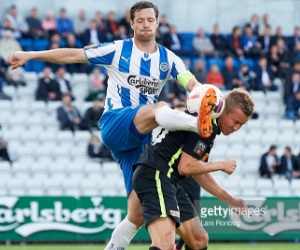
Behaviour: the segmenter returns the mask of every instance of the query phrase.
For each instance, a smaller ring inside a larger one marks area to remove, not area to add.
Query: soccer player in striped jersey
[[[11,68],[15,69],[23,65],[29,60],[40,60],[58,64],[79,63],[89,63],[105,66],[109,76],[105,107],[105,111],[99,122],[102,139],[120,165],[123,173],[126,190],[128,197],[128,216],[115,231],[111,243],[116,248],[121,249],[125,248],[138,229],[143,223],[140,204],[132,186],[132,166],[138,159],[145,146],[151,139],[151,131],[159,125],[171,131],[184,130],[198,133],[205,138],[212,134],[212,123],[210,117],[211,107],[216,104],[215,92],[212,88],[207,90],[201,102],[199,109],[201,116],[193,117],[182,112],[173,110],[165,102],[158,102],[158,96],[164,85],[168,80],[174,78],[190,92],[194,86],[202,86],[187,69],[181,59],[164,47],[156,43],[155,34],[159,24],[158,18],[159,12],[157,6],[147,0],[134,3],[130,10],[130,23],[135,35],[132,39],[117,41],[111,43],[94,45],[81,49],[56,49],[44,51],[14,52],[10,59]],[[123,235],[126,230],[126,235],[121,237],[117,235]]]

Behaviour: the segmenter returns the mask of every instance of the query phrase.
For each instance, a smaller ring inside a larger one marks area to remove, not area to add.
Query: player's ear
[[[133,30],[134,30],[133,26],[134,26],[133,20],[132,22],[130,19],[130,25]]]

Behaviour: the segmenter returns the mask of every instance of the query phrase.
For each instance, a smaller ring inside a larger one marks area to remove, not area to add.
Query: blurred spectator
[[[36,100],[51,101],[57,101],[61,100],[62,94],[61,95],[59,84],[53,79],[52,78],[52,72],[50,67],[45,67],[43,71],[43,75],[38,81],[38,87],[36,93]]]
[[[206,82],[206,72],[205,65],[203,61],[204,60],[199,59],[195,62],[194,66],[195,67],[191,70],[195,77],[199,82],[204,83]]]
[[[294,63],[293,67],[290,68],[287,72],[283,87],[284,87],[284,103],[286,104],[288,97],[290,97],[293,93],[294,86],[294,82],[298,83],[298,77],[295,77],[295,78],[293,81],[294,73],[296,73],[300,74],[300,60]]]
[[[164,100],[169,103],[173,103],[171,102],[175,99],[177,99],[181,102],[185,100],[186,100],[186,90],[174,79],[171,80],[166,83],[168,84],[165,84],[161,98],[165,98]]]
[[[265,58],[264,56],[260,58],[258,62],[258,67],[256,71],[256,84],[255,88],[252,89],[254,90],[272,91],[276,91],[278,88],[274,83],[274,77],[272,71],[267,62],[266,56]]]
[[[299,119],[300,117],[300,74],[296,72],[294,72],[292,76],[291,86],[288,87],[289,91],[289,93],[287,93],[286,100],[286,107],[285,114],[286,118],[292,120]]]
[[[214,47],[211,41],[208,37],[206,37],[204,28],[199,28],[197,33],[194,37],[192,41],[193,47],[197,54],[201,57],[205,57],[209,56],[209,57],[213,55],[214,51]]]
[[[279,161],[279,159],[276,153],[277,152],[277,148],[275,145],[271,145],[269,151],[263,154],[261,157],[259,169],[259,172],[261,177],[272,178],[273,174],[278,173]]]
[[[286,74],[291,65],[291,55],[289,52],[284,39],[281,38],[277,40],[277,44],[279,61],[279,76],[282,80],[283,79],[286,77]]]
[[[49,50],[54,49],[62,48],[61,47],[61,36],[57,33],[53,33],[53,34],[50,39],[50,43],[48,48]],[[56,72],[57,70],[60,66],[61,65],[53,63],[47,62],[46,61],[46,66],[48,66],[53,70],[51,71]]]
[[[12,28],[11,23],[8,19],[5,18],[3,21],[2,26],[0,26],[0,38],[4,36],[4,32],[7,30],[11,31],[13,35],[14,38],[16,39],[20,37],[21,36],[19,31],[16,31]]]
[[[163,41],[161,36],[157,28],[155,35],[157,44],[158,43],[159,44],[163,44]]]
[[[227,90],[231,90],[238,87],[242,87],[243,85],[239,78],[238,73],[238,72],[234,66],[234,61],[232,56],[227,56],[229,57],[226,57],[224,66],[222,70],[222,74],[224,81],[225,86]]]
[[[84,121],[87,127],[90,131],[97,130],[98,132],[99,128],[99,124],[98,123],[104,111],[103,103],[98,99],[94,99],[93,104],[93,106],[87,109],[84,116]]]
[[[19,36],[15,38],[26,37],[28,33],[28,26],[21,15],[19,15],[17,9],[16,5],[11,5],[11,6],[9,9],[9,13],[5,15],[5,19],[7,19],[9,20],[11,24],[11,28],[15,31],[19,33]]]
[[[88,19],[86,17],[86,12],[82,9],[78,12],[78,16],[73,20],[74,28],[74,32],[76,36],[76,38],[82,41],[84,31],[85,31],[89,24]]]
[[[282,33],[282,29],[279,25],[276,29],[275,34],[272,36],[271,41],[271,45],[275,45],[274,44],[276,45],[278,40],[281,39],[285,40],[284,41],[284,43],[286,43],[286,39],[283,35]]]
[[[100,32],[100,34],[105,34],[106,27],[106,23],[104,19],[103,18],[102,13],[99,11],[98,10],[95,14],[95,18],[94,18],[96,22],[97,26],[98,32]]]
[[[72,95],[72,91],[71,86],[69,82],[66,78],[65,73],[66,75],[66,70],[64,66],[60,66],[57,70],[55,79],[58,83],[60,88],[60,93],[61,91],[62,95],[69,95],[73,98],[71,99],[74,100],[74,97]]]
[[[262,17],[259,27],[259,33],[261,36],[265,33],[265,29],[269,26],[270,26],[269,19],[269,17],[267,13],[265,13]]]
[[[43,29],[42,26],[41,20],[38,18],[37,9],[38,8],[34,7],[31,10],[30,15],[26,19],[29,29],[28,36],[31,38],[35,38],[33,39],[39,38],[43,38],[45,34]]]
[[[48,10],[46,17],[43,19],[42,23],[42,27],[45,32],[45,33],[47,37],[51,37],[56,31],[57,33],[57,23],[54,17],[54,12],[52,10]]]
[[[74,32],[73,28],[73,24],[70,18],[67,17],[67,13],[65,8],[61,8],[59,12],[59,18],[57,20],[57,32],[64,38],[66,38],[69,33],[73,33]]]
[[[228,45],[229,49],[234,57],[241,58],[241,59],[244,57],[243,44],[242,40],[241,31],[240,27],[236,26],[235,26],[232,31],[231,35],[228,38]]]
[[[295,46],[294,50],[292,54],[291,64],[294,64],[298,61],[300,61],[300,42],[299,42],[295,44]]]
[[[11,165],[13,163],[8,152],[8,145],[6,141],[2,138],[0,136],[0,159],[1,157],[4,161],[8,161]]]
[[[169,33],[170,28],[170,24],[168,23],[167,16],[164,14],[162,14],[160,18],[159,26],[158,29],[160,36],[164,36],[165,34]]]
[[[257,38],[252,32],[251,26],[250,25],[246,25],[245,28],[244,33],[242,37],[242,44],[244,52],[245,57],[252,58],[254,59],[259,57],[261,55],[261,51],[260,44],[257,40]]]
[[[100,32],[99,29],[97,27],[97,23],[95,19],[93,19],[90,21],[89,28],[86,29],[83,35],[83,44],[84,46],[93,44],[97,44],[105,42],[105,34]]]
[[[256,89],[256,76],[255,72],[251,71],[248,66],[248,65],[243,63],[240,65],[240,69],[238,73],[239,79],[241,82],[242,84],[238,87],[241,87],[249,91],[253,89]]]
[[[123,26],[125,28],[127,37],[133,37],[133,31],[130,25],[130,10],[128,9],[127,8],[124,14],[124,17],[120,19],[119,24],[119,26]]]
[[[92,158],[109,158],[109,159],[113,160],[113,158],[110,151],[103,143],[98,135],[99,134],[92,134],[88,144],[88,151],[87,149],[88,155]]]
[[[261,49],[263,54],[267,54],[269,52],[271,45],[271,26],[269,25],[267,26],[266,27],[264,32],[258,39],[258,41],[260,44]]]
[[[126,32],[126,28],[124,26],[120,25],[119,27],[118,25],[118,31],[117,29],[116,36],[115,35],[114,40],[122,40],[127,39],[129,38]]]
[[[106,38],[108,41],[112,41],[114,36],[118,35],[117,34],[118,26],[118,24],[115,19],[115,13],[114,11],[110,11],[108,14],[107,19],[105,24]]]
[[[15,87],[24,86],[28,85],[27,84],[25,77],[25,72],[23,67],[18,67],[18,68],[13,70],[9,67],[8,66],[6,73],[6,77],[8,85],[13,85]]]
[[[273,74],[275,78],[279,77],[279,71],[280,61],[278,53],[278,49],[277,45],[272,45],[268,54],[267,55],[268,64],[269,64]]]
[[[70,130],[73,132],[76,130],[85,130],[87,129],[84,123],[83,122],[79,111],[76,107],[72,105],[72,100],[70,95],[65,93],[62,97],[62,106],[57,109],[57,118],[60,124],[60,130]]]
[[[206,82],[210,84],[212,84],[216,86],[222,90],[226,89],[225,88],[224,80],[222,74],[220,72],[219,68],[217,64],[212,64],[209,71],[206,76]]]
[[[87,101],[91,101],[95,99],[95,98],[102,99],[105,97],[107,85],[107,76],[101,72],[100,68],[97,67],[93,69],[93,70],[88,83],[88,91],[89,91],[88,95],[85,100]]]
[[[211,36],[210,35],[210,39],[214,47],[215,56],[218,57],[222,57],[223,59],[227,53],[227,42],[225,38],[220,34],[219,29],[219,25],[217,24],[216,23],[213,27],[213,32]]]
[[[13,35],[12,31],[8,30],[6,30],[3,32],[3,36],[0,40],[0,59],[2,62],[3,67],[5,68],[9,67],[9,60],[12,53],[16,51],[21,51],[22,49],[19,43],[13,36]]]
[[[294,27],[293,37],[292,35],[290,38],[289,38],[287,43],[289,48],[289,51],[294,52],[295,48],[295,45],[298,43],[300,43],[300,28],[298,26]]]
[[[57,33],[55,33],[51,36],[50,41],[49,48],[48,48],[49,50],[54,49],[60,48],[61,46],[61,36]]]
[[[258,37],[259,33],[259,25],[258,18],[257,14],[253,14],[251,17],[251,18],[250,22],[245,25],[245,27],[249,26],[250,27],[252,32],[251,33],[256,37]]]
[[[299,163],[297,157],[293,154],[292,153],[291,149],[288,145],[285,149],[284,153],[281,158],[279,169],[279,173],[284,175],[287,179],[287,180],[291,181],[293,177],[294,178],[299,178],[300,176],[300,168]]]
[[[184,54],[182,48],[182,39],[179,33],[177,33],[175,25],[171,25],[168,33],[167,33],[162,37],[163,43],[163,45],[178,55],[180,55],[179,56]]]

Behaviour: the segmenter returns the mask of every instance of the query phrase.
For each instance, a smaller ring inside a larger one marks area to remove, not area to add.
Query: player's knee
[[[208,235],[205,231],[204,233],[200,234],[197,235],[194,240],[193,240],[187,244],[189,248],[185,248],[188,249],[205,249],[205,247],[207,247],[209,239]]]
[[[132,213],[128,212],[127,216],[129,221],[136,225],[136,226],[140,227],[142,226],[144,222],[143,223],[143,218],[142,213]]]
[[[158,107],[156,108],[159,108],[165,106],[169,106],[167,102],[161,101],[158,102],[154,105]]]
[[[165,232],[159,235],[154,236],[152,239],[152,244],[155,246],[159,247],[161,249],[172,249],[174,248],[175,236],[174,232],[170,231],[165,231]]]

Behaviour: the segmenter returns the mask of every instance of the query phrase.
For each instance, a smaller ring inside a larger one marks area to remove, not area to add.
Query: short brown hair
[[[152,2],[146,1],[138,1],[140,2],[136,2],[130,9],[130,19],[133,23],[133,21],[135,17],[135,13],[143,9],[149,8],[153,8],[155,12],[155,16],[157,20],[158,19],[159,13],[158,7],[154,4]]]
[[[241,110],[247,117],[251,117],[253,115],[254,111],[254,101],[249,92],[240,88],[236,88],[227,93],[225,99],[225,111],[228,113],[232,113],[237,108],[241,109]]]

